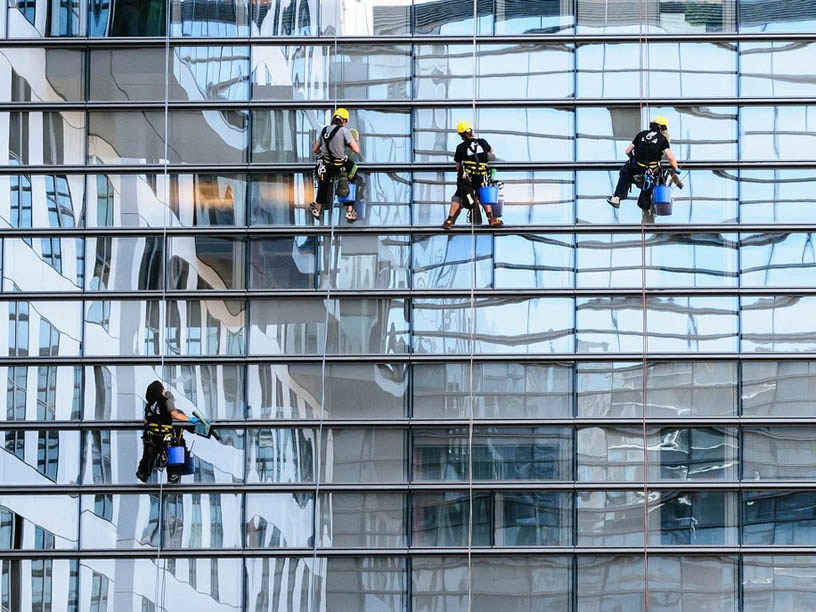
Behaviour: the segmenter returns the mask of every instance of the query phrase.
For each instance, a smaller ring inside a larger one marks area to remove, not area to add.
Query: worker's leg
[[[136,477],[143,482],[147,482],[153,471],[158,453],[160,449],[157,445],[155,437],[147,433],[143,433],[143,453],[138,465]]]
[[[323,209],[327,206],[330,201],[333,184],[333,176],[327,167],[317,174],[317,191],[315,197],[315,201],[310,204],[310,211],[313,217],[320,218]]]
[[[652,195],[652,191],[653,187],[650,186],[648,189],[641,189],[637,204],[640,209],[644,210],[649,210],[651,207]]]
[[[626,198],[630,190],[633,179],[633,174],[634,170],[632,165],[635,161],[629,160],[620,168],[618,181],[613,195],[607,198],[607,202],[614,207],[617,208],[622,200]]]
[[[455,222],[461,212],[461,201],[457,191],[457,195],[454,195],[452,199],[449,211],[449,215],[442,225],[443,229],[451,229]]]

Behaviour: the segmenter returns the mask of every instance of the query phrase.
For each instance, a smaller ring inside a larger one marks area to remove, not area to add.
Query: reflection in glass
[[[812,32],[816,23],[816,12],[813,5],[808,2],[796,2],[792,4],[787,3],[776,6],[755,0],[738,0],[739,6],[739,28],[741,32]],[[774,10],[770,10],[772,6]]]
[[[146,355],[159,355],[161,351],[160,335],[162,307],[160,300],[129,300],[125,301],[100,299],[86,302],[84,319],[85,355],[127,356]]]
[[[239,238],[222,238],[211,236],[176,236],[169,239],[168,252],[168,288],[172,290],[199,290],[210,289],[219,290],[244,288],[245,252],[245,241]]]
[[[805,610],[816,607],[816,591],[813,586],[816,575],[816,558],[812,555],[801,554],[787,555],[742,555],[742,599],[744,612],[784,612],[784,610],[798,607]]]
[[[318,271],[317,269],[318,288],[327,289],[406,289],[410,282],[409,270],[412,248],[410,236],[379,234],[377,235],[347,235],[335,236],[332,243],[328,236],[317,236]]]
[[[325,352],[331,354],[402,353],[408,352],[407,311],[403,300],[381,299],[300,299],[289,298],[277,300],[254,300],[250,312],[250,354],[256,355],[301,354],[322,354],[326,341]]]
[[[238,164],[247,162],[248,113],[242,110],[172,110],[168,116],[168,162],[180,164]]]
[[[338,610],[362,610],[372,609],[397,611],[406,609],[406,558],[378,557],[369,558],[343,558],[331,557],[326,560],[325,596],[328,603],[327,609],[332,608]]]
[[[578,546],[644,546],[644,526],[643,491],[595,491],[577,491],[576,498],[577,541]],[[586,557],[579,555],[579,565]],[[614,593],[614,589],[610,589],[610,594]],[[580,573],[579,575],[579,592],[580,590]],[[632,478],[633,482],[638,478]],[[643,574],[641,569],[641,579]]]
[[[94,0],[90,3],[89,26],[89,36],[96,37],[104,37],[108,36],[117,37],[164,37],[166,32],[166,0],[121,0],[113,4],[102,1]]]
[[[736,287],[738,245],[735,234],[696,234],[645,234],[645,243],[638,234],[577,234],[577,284],[579,288],[639,287],[643,284],[642,266],[645,246],[646,283],[647,287]]]
[[[578,96],[582,98],[636,98],[640,96],[673,98],[734,97],[737,91],[737,60],[736,45],[721,43],[716,44],[650,41],[647,47],[634,43],[608,44],[586,44],[577,47],[577,80]],[[647,67],[648,76],[643,83],[644,89],[641,95],[641,73],[638,69],[642,62]],[[624,4],[615,4],[615,13],[619,13]]]
[[[495,284],[497,288],[571,288],[575,281],[574,257],[575,247],[572,235],[523,234],[519,235],[496,236],[495,241]]]
[[[744,427],[743,432],[743,463],[742,478],[746,480],[775,479],[805,480],[813,478],[812,467],[816,460],[816,430],[811,426],[779,427],[753,428]]]
[[[245,599],[249,608],[256,612],[277,612],[281,610],[299,610],[310,605],[319,608],[322,604],[312,598],[321,594],[330,559],[323,557],[313,558],[310,554],[307,558],[302,556],[292,557],[281,556],[256,558],[246,558],[245,565],[246,594]],[[283,584],[289,584],[288,588],[279,588]],[[243,582],[238,578],[235,585],[239,585]]]
[[[84,53],[78,50],[54,48],[19,48],[0,48],[0,58],[13,68],[8,72],[4,71],[0,86],[0,102],[10,102],[41,101],[45,102],[84,101],[83,68]],[[2,19],[0,19],[0,32],[2,32]]]
[[[595,33],[617,33],[642,34],[720,32],[736,32],[737,0],[718,0],[714,2],[697,2],[693,0],[679,0],[672,2],[662,2],[650,4],[646,13],[646,8],[635,3],[623,2],[616,3],[611,7],[593,0],[577,0],[577,32],[586,34]],[[630,609],[643,608],[637,606]]]
[[[814,179],[812,170],[781,169],[755,170],[746,169],[739,172],[740,198],[740,222],[745,223],[814,223],[816,219],[816,208],[812,204],[812,187]]]
[[[798,67],[809,64],[813,61],[816,45],[806,41],[772,41],[750,42],[746,41],[739,44],[740,60],[740,91],[742,96],[771,97],[782,97],[791,96],[814,97],[814,83],[802,74]],[[795,12],[801,14],[806,7],[796,7],[800,10],[790,12],[791,18]],[[766,13],[764,26],[772,15]],[[779,16],[789,11],[780,11]]]
[[[740,611],[738,599],[738,565],[737,558],[733,556],[661,556],[649,558],[648,588],[649,598],[649,609],[677,610],[685,608],[703,611],[734,612]]]
[[[125,175],[97,174],[88,177],[85,221],[88,227],[121,227],[144,226],[162,226],[166,224],[167,215],[166,204],[166,185],[164,177],[159,174],[129,174]]]
[[[798,106],[740,107],[740,131],[741,157],[750,160],[797,160],[810,159],[807,151],[814,146],[814,136],[809,127],[809,118],[812,114],[813,106]]]
[[[245,327],[246,323],[246,302],[236,300],[179,300],[167,302],[166,352],[172,355],[243,355],[246,349]]]
[[[249,16],[248,0],[228,0],[224,1],[208,0],[196,0],[192,2],[185,2],[181,0],[173,0],[170,7],[172,21],[170,25],[170,35],[174,37],[181,36],[208,37],[228,37],[249,36],[248,20]]]
[[[95,291],[120,291],[155,290],[164,288],[164,251],[162,238],[158,236],[149,236],[142,238],[132,237],[88,237],[86,245],[87,252],[85,257],[87,289]]]
[[[325,419],[367,419],[380,421],[405,417],[407,408],[408,368],[403,364],[326,363],[325,368],[320,364],[270,364],[250,365],[248,369],[248,401],[250,408],[250,418],[301,419],[315,419],[321,416]]]
[[[313,482],[315,465],[315,430],[308,428],[253,429],[249,434],[249,446],[247,458],[247,474],[248,482]]]
[[[406,467],[405,462],[407,439],[405,431],[401,429],[370,428],[348,429],[333,428],[323,430],[322,447],[322,463],[321,482],[334,483],[395,483],[404,482],[406,478]]]
[[[536,162],[573,160],[574,116],[572,110],[556,108],[507,108],[485,107],[477,111],[475,119],[471,121],[478,136],[487,140],[499,160],[515,162],[535,161]],[[421,162],[429,161],[450,163],[456,147],[461,140],[454,128],[464,115],[462,109],[434,108],[416,108],[414,112],[414,161]]]
[[[173,225],[190,226],[240,226],[245,224],[246,198],[247,183],[245,175],[183,174],[170,174],[169,179],[169,199],[171,214],[169,223]]]
[[[169,90],[169,100],[179,100],[200,101],[209,100],[240,101],[249,99],[249,48],[240,46],[219,46],[215,47],[197,46],[178,46],[173,49],[171,60]]]
[[[3,285],[5,291],[37,291],[48,290],[66,292],[80,289],[84,279],[84,246],[81,238],[41,237],[43,238],[4,239]]]
[[[9,38],[35,38],[84,36],[85,30],[84,18],[85,14],[83,3],[79,0],[39,0],[8,4],[9,10],[8,18]]]
[[[82,321],[81,311],[82,307],[81,302],[71,301],[45,301],[41,302],[9,301],[0,303],[0,307],[8,313],[8,335],[4,338],[6,346],[0,345],[0,355],[24,357],[31,356],[51,357],[80,356],[83,338],[80,332]]]
[[[474,555],[470,557],[437,556],[431,557],[415,557],[412,562],[412,610],[427,612],[441,610],[448,612],[490,612],[498,610],[529,611],[538,610],[568,610],[571,598],[572,566],[568,557],[527,555],[519,556],[492,555],[488,556]]]
[[[745,352],[813,352],[816,348],[816,343],[811,322],[811,314],[813,310],[814,297],[808,296],[787,295],[785,296],[748,296],[741,298],[742,326],[743,326],[741,350]]]
[[[167,63],[165,49],[160,47],[150,48],[129,48],[117,49],[93,48],[90,53],[89,87],[90,101],[165,101]]]
[[[737,544],[737,503],[735,494],[718,491],[670,491],[650,492],[650,513],[649,544],[670,546],[699,546],[732,545]]]
[[[485,44],[478,45],[475,68],[472,44],[447,44],[443,45],[416,45],[415,55],[417,99],[444,100],[464,99],[469,101],[474,95],[473,79],[476,75],[476,98],[517,99],[519,92],[523,91],[526,97],[548,99],[573,97],[573,47],[564,45],[530,44],[497,45]]]
[[[52,174],[42,175],[13,175],[0,177],[0,193],[8,193],[10,197],[0,198],[0,218],[10,226],[17,228],[72,227],[81,226],[85,186],[85,178],[80,175]]]
[[[31,420],[50,421],[80,420],[81,416],[80,410],[82,402],[82,372],[80,366],[64,366],[43,364],[38,366],[11,365],[0,369],[0,376],[6,374],[7,386],[5,412],[0,411],[0,420],[17,421]],[[23,436],[23,432],[17,432],[10,436],[15,439]],[[16,449],[6,448],[12,452]]]
[[[39,558],[37,559],[16,559],[3,561],[3,579],[0,583],[0,596],[4,602],[9,602],[9,609],[19,609],[10,607],[24,600],[31,610],[47,610],[58,609],[59,605],[66,605],[76,610],[79,602],[79,562],[75,559],[55,559]],[[41,548],[50,548],[53,539],[45,532],[41,530],[36,535]]]
[[[245,419],[246,407],[244,399],[244,386],[245,370],[242,364],[180,364],[178,365],[165,365],[163,380],[166,389],[172,392],[177,406],[190,415],[194,409],[211,419]]]
[[[414,301],[413,319],[414,327],[414,352],[439,354],[468,353],[472,351],[478,353],[569,353],[573,351],[573,300],[566,298],[526,298],[480,298],[475,301],[475,312],[469,300],[462,300],[454,298],[418,299]]]
[[[816,287],[816,246],[813,242],[814,234],[809,233],[774,233],[740,234],[740,248],[741,286],[762,287]]]
[[[726,297],[656,297],[648,299],[648,318],[647,322],[648,350],[658,352],[728,352],[736,350],[738,313],[735,299]],[[608,352],[637,353],[643,351],[643,317],[640,297],[617,297],[613,298],[582,298],[577,300],[577,352]]]
[[[742,408],[744,416],[803,417],[811,417],[816,411],[816,363],[812,361],[765,361],[749,362],[742,363]]]
[[[0,439],[6,452],[0,454],[0,480],[6,485],[35,485],[42,486],[71,484],[78,482],[80,468],[79,464],[80,432],[75,430],[60,430],[44,428],[37,430],[25,430],[11,429],[0,432]],[[22,502],[27,498],[21,496],[17,501]]]
[[[165,156],[165,117],[163,112],[159,110],[131,111],[92,111],[88,113],[88,163],[93,165],[122,164],[154,164],[162,162]]]
[[[414,240],[412,252],[412,280],[415,288],[439,288],[464,289],[473,286],[479,288],[492,287],[494,270],[493,257],[494,237],[487,235],[450,235],[445,234],[433,236],[417,236]]]
[[[811,546],[816,542],[816,497],[812,491],[746,491],[743,495],[743,543],[747,545],[779,546],[784,545]]]
[[[475,363],[471,374],[471,365],[460,363],[430,364],[415,363],[413,367],[413,418],[432,419],[460,419],[469,418],[472,409],[474,418],[531,418],[535,419],[568,418],[572,415],[571,395],[572,381],[572,369],[565,365],[525,363]]]
[[[0,142],[6,142],[8,151],[0,159],[0,165],[80,165],[84,163],[85,155],[85,112],[47,110],[34,112],[24,111],[0,112]]]
[[[578,610],[644,610],[645,606],[644,596],[645,588],[644,556],[599,556],[579,555],[577,561],[577,596]]]
[[[491,512],[493,503],[491,494],[479,492],[470,497],[467,492],[451,492],[441,493],[414,494],[411,499],[412,507],[412,545],[416,547],[491,546],[492,537]],[[471,499],[473,504],[472,515],[473,525],[469,528],[471,512],[470,507]]]
[[[369,548],[402,547],[406,545],[405,521],[406,507],[404,496],[400,494],[350,493],[327,493],[320,496],[320,526],[321,540],[318,546],[338,548]]]
[[[62,550],[77,549],[79,542],[79,509],[76,497],[67,496],[21,495],[0,495],[0,550],[38,550],[45,549]],[[49,507],[49,512],[39,512],[38,508]]]
[[[314,289],[316,274],[316,260],[317,238],[310,235],[275,237],[252,239],[250,243],[249,284],[252,289]]]
[[[249,548],[295,548],[312,546],[314,522],[313,523],[314,498],[312,493],[274,493],[270,494],[246,494],[244,532],[245,546]]]

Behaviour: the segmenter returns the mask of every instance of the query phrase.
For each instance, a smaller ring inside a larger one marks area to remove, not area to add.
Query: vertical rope
[[[476,326],[475,286],[477,271],[477,256],[475,223],[471,223],[471,279],[469,301],[469,311],[470,315],[469,330],[470,353],[469,358],[468,445],[468,510],[467,567],[467,611],[471,612],[473,605],[473,578],[472,557],[474,510],[473,466],[474,404],[475,399],[474,388],[474,361]],[[477,30],[478,24],[478,13],[477,0],[473,0],[472,59],[472,96],[471,113],[473,126],[478,127],[476,113],[476,98],[478,90]],[[473,215],[477,212],[474,206]]]
[[[648,545],[649,537],[648,528],[649,506],[649,454],[647,416],[647,406],[648,364],[647,360],[648,344],[648,308],[646,290],[646,240],[645,223],[641,220],[641,298],[642,320],[642,423],[643,467],[643,528],[644,596],[644,611],[649,612],[649,564]],[[648,0],[642,0],[640,7],[639,62],[639,80],[640,92],[639,109],[641,122],[644,118],[644,101],[648,121],[649,106],[648,97],[650,93],[649,88]]]
[[[333,221],[334,209],[333,186],[329,192],[329,200],[321,210],[327,215],[330,228],[328,249],[324,249],[324,255],[317,260],[321,262],[327,262],[324,331],[321,361],[321,381],[320,404],[318,408],[319,422],[316,441],[315,484],[315,494],[313,518],[312,579],[314,587],[311,589],[312,595],[310,610],[318,609],[319,593],[321,592],[317,569],[318,563],[317,555],[320,536],[320,520],[321,506],[320,495],[321,475],[324,465],[323,448],[322,444],[323,440],[325,412],[327,355],[333,279],[333,263],[335,259],[335,225]],[[333,47],[327,58],[327,79],[331,74],[331,62],[338,58],[338,40],[341,21],[340,2],[335,2],[335,21]],[[330,97],[333,103],[332,114],[337,107],[338,99],[337,93],[338,89],[337,81],[328,83],[329,90],[333,87],[333,93]]]

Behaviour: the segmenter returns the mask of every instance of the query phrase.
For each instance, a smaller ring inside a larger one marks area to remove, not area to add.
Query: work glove
[[[194,416],[190,416],[188,419],[189,422],[195,424],[197,424],[201,422],[199,418]]]

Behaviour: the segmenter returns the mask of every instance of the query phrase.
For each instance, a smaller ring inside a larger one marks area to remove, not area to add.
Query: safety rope
[[[475,214],[482,212],[476,209],[482,204],[478,201],[470,212],[474,217],[470,224],[471,244],[471,276],[469,300],[469,344],[470,342],[468,385],[468,441],[467,450],[468,506],[467,568],[467,611],[471,612],[473,605],[473,577],[472,556],[474,511],[473,462],[474,412],[475,395],[474,390],[474,382],[476,322],[475,285],[477,274],[477,259]],[[478,88],[477,34],[478,20],[477,0],[473,0],[472,59],[472,100],[471,109],[472,125],[478,126],[476,111],[476,99]]]
[[[646,270],[646,234],[645,219],[641,219],[641,298],[642,320],[642,398],[643,491],[643,551],[644,573],[644,612],[649,612],[649,558],[648,549],[649,537],[648,528],[649,506],[649,456],[647,417],[647,406],[648,364],[647,360],[648,344],[648,316],[646,286],[647,279]],[[648,122],[650,86],[649,76],[648,5],[649,0],[641,0],[640,7],[639,60],[639,116],[642,123],[644,119],[644,105],[646,112],[646,120]]]
[[[340,255],[335,253],[335,225],[333,221],[334,209],[334,183],[329,190],[328,202],[321,205],[321,211],[327,216],[330,227],[328,251],[324,247],[323,254],[317,261],[317,266],[326,261],[326,288],[323,343],[321,359],[321,380],[320,403],[318,407],[319,421],[316,441],[315,484],[315,495],[313,509],[313,537],[311,574],[313,586],[310,610],[315,610],[316,603],[320,600],[320,586],[317,569],[320,534],[320,506],[321,474],[323,470],[324,462],[322,439],[324,431],[326,384],[327,352],[329,334],[330,313],[332,294],[333,274],[335,257]],[[338,45],[339,29],[341,25],[340,2],[335,4],[335,22],[333,46],[333,57],[336,62],[338,56]],[[333,88],[332,100],[333,104],[332,114],[338,105],[338,85],[336,80],[328,86]],[[326,63],[331,66],[331,51]]]

